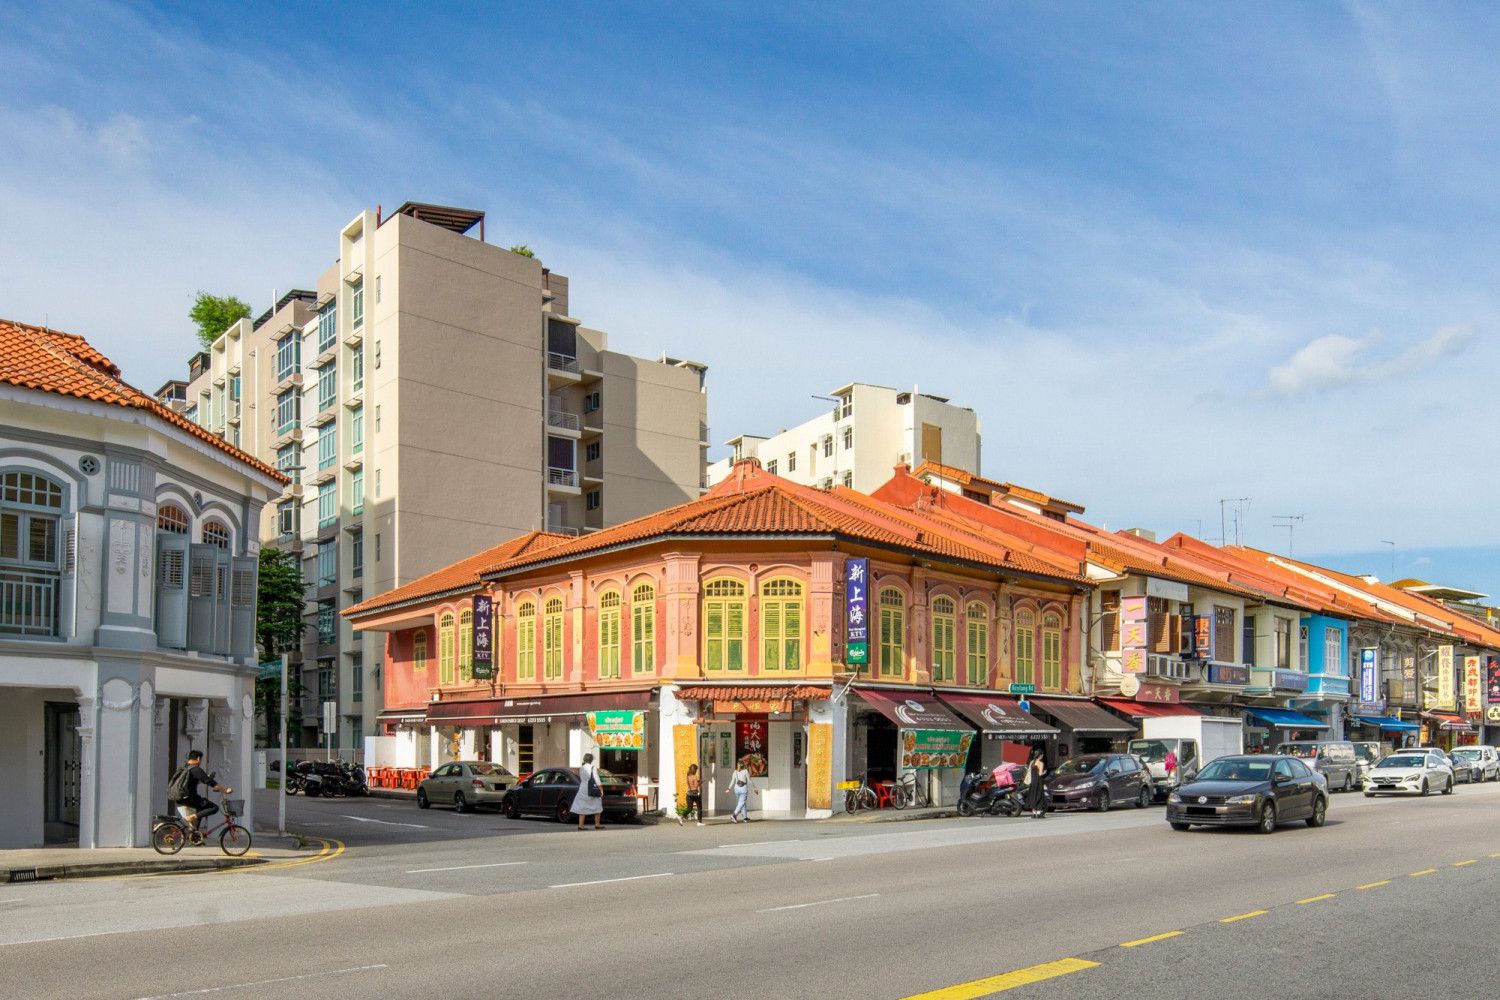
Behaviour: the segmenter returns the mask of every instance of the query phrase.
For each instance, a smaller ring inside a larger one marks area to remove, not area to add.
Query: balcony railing
[[[580,534],[580,529],[576,527],[564,525],[548,520],[546,529],[549,533],[571,535],[575,536]]]
[[[553,467],[548,468],[548,484],[572,487],[578,487],[578,475],[576,470]]]
[[[59,594],[59,580],[57,576],[7,570],[0,572],[0,634],[15,634],[37,636],[57,636]]]
[[[567,372],[573,374],[581,374],[581,368],[576,358],[555,352],[548,352],[548,367],[553,370]]]
[[[549,410],[547,414],[547,422],[549,427],[558,428],[575,431],[580,430],[581,422],[579,415],[559,410]]]

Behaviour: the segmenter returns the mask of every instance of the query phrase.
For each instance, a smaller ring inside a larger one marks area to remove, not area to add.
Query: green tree
[[[251,310],[249,305],[233,296],[216,296],[200,290],[197,294],[189,314],[190,318],[197,327],[197,333],[203,348],[208,349],[235,322],[250,315]]]
[[[512,252],[521,256],[529,258],[536,258],[535,252],[526,244],[517,244],[507,248]]]
[[[300,645],[304,628],[304,586],[298,556],[269,546],[261,548],[259,556],[258,601],[256,630],[263,661],[277,660],[285,652],[295,651]],[[277,742],[280,722],[280,704],[279,675],[257,678],[256,687],[257,713],[267,721],[265,745],[270,746]],[[302,688],[299,678],[288,674],[288,693],[291,719],[298,719]]]

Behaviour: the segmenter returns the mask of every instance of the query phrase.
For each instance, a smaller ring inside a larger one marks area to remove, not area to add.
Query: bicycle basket
[[[226,799],[224,802],[224,810],[227,815],[238,817],[243,814],[245,800],[241,799]]]

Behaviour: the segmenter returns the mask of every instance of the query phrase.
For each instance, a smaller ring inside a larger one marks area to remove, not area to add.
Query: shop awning
[[[1473,726],[1458,715],[1440,712],[1425,712],[1424,717],[1439,723],[1442,730],[1453,732],[1473,732]]]
[[[606,692],[465,701],[436,702],[428,706],[426,716],[428,722],[436,724],[474,723],[493,725],[504,724],[541,724],[598,711],[643,710],[649,706],[652,690]]]
[[[1028,699],[1031,706],[1052,716],[1064,726],[1078,734],[1133,734],[1137,728],[1091,702],[1054,699]]]
[[[1416,731],[1420,728],[1417,723],[1392,717],[1373,717],[1357,716],[1357,721],[1370,726],[1375,726],[1385,731],[1400,732],[1407,732]]]
[[[1041,722],[1020,709],[1016,700],[973,694],[942,693],[940,700],[989,737],[1001,739],[1016,737],[1055,737],[1060,733],[1056,728]]]
[[[377,722],[394,722],[423,720],[426,716],[426,708],[421,708],[409,709],[387,709],[380,712],[377,716]]]
[[[954,715],[939,699],[924,691],[915,691],[856,689],[857,695],[868,704],[902,729],[951,730],[969,732],[974,728]]]
[[[1135,718],[1175,717],[1194,716],[1201,714],[1192,708],[1178,704],[1154,703],[1141,702],[1125,699],[1098,698],[1100,704]]]
[[[1290,710],[1254,707],[1247,707],[1245,711],[1247,715],[1259,720],[1269,727],[1317,730],[1328,730],[1328,724],[1310,716]]]

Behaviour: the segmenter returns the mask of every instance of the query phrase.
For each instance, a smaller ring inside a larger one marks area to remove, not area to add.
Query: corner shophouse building
[[[1062,701],[1082,695],[1082,618],[1089,584],[1082,574],[1083,546],[1063,554],[983,526],[954,523],[930,488],[911,506],[888,503],[839,487],[824,492],[768,475],[752,459],[698,500],[582,537],[524,536],[345,611],[357,629],[386,632],[385,724],[391,749],[426,767],[454,756],[484,756],[517,771],[576,763],[597,748],[607,769],[634,776],[649,808],[678,802],[688,764],[701,764],[709,811],[727,812],[726,773],[741,756],[757,757],[753,807],[769,815],[824,817],[842,804],[832,789],[845,778],[895,779],[904,766],[929,768],[937,798],[950,800],[971,754],[999,760],[1007,739],[977,741],[961,707],[972,697],[1021,719],[1009,689],[1016,678]],[[599,712],[639,713],[635,746],[601,740]],[[493,677],[475,668],[485,602],[492,612]],[[850,648],[846,630],[851,606],[867,609],[868,651]],[[999,725],[989,731],[1027,740],[1053,729],[1030,717],[1024,733]]]

